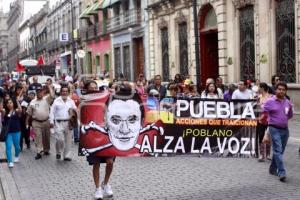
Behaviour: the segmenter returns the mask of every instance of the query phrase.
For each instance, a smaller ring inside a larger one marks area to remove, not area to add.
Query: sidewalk
[[[111,180],[111,185],[114,192],[114,200],[147,200],[151,199],[155,200],[164,199],[170,200],[183,199],[192,200],[209,199],[226,199],[230,200],[245,199],[287,199],[298,200],[300,196],[300,159],[298,155],[300,122],[300,117],[296,117],[292,122],[290,127],[291,131],[291,140],[288,144],[285,157],[287,172],[287,183],[281,183],[277,177],[268,175],[268,169],[270,162],[258,163],[256,159],[238,158],[173,157],[161,158],[117,158]],[[13,169],[8,169],[7,163],[0,163],[0,178],[5,194],[5,199],[20,200],[39,200],[43,199],[50,200],[72,199],[77,200],[89,200],[93,199],[94,187],[92,176],[92,167],[87,164],[84,157],[77,157],[77,146],[73,145],[72,150],[74,154],[72,162],[57,161],[55,157],[54,146],[54,142],[52,139],[51,156],[45,156],[40,160],[34,160],[35,155],[34,150],[25,150],[21,155],[21,162],[17,163]],[[0,146],[0,158],[3,158],[3,143]],[[104,165],[101,168],[101,179],[103,179]]]
[[[11,170],[8,168],[7,163],[0,163],[0,200],[3,198],[3,199],[8,200],[21,200],[17,186],[11,173]],[[0,143],[0,158],[2,159],[6,157],[5,154],[5,145],[4,143]]]

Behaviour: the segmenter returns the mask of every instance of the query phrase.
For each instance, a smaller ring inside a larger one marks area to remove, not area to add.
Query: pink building
[[[86,54],[84,62],[84,67],[83,72],[87,74],[96,74],[98,75],[103,74],[104,71],[109,72],[111,71],[111,47],[110,38],[106,31],[106,18],[107,12],[102,10],[102,1],[94,3],[90,2],[80,15],[80,19],[82,19],[82,27],[80,32],[82,39],[86,43],[85,48]]]

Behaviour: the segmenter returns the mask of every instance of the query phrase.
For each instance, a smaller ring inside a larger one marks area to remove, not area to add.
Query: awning
[[[36,36],[38,36],[42,34],[42,33],[46,33],[46,27],[43,27],[37,34]]]
[[[21,60],[19,63],[24,66],[36,66],[38,62],[36,61],[38,60],[31,59],[27,59],[25,60]]]
[[[101,0],[97,3],[95,3],[96,5],[97,6],[93,7],[93,11],[98,11],[102,9],[102,5],[104,1],[105,0]]]
[[[96,3],[89,7],[91,8],[87,11],[87,15],[93,15],[98,14],[98,10],[95,10],[96,6],[97,8],[99,4],[99,2]]]
[[[104,9],[109,7],[114,4],[118,2],[120,2],[120,0],[104,0],[103,4],[102,5],[103,10]]]
[[[90,16],[87,15],[87,13],[91,7],[89,6],[80,14],[79,19],[89,18]]]

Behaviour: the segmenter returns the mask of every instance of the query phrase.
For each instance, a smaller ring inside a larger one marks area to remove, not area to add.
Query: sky
[[[0,9],[1,7],[6,14],[9,10],[9,7],[10,3],[14,2],[16,0],[0,0]],[[60,0],[50,0],[50,7],[52,7],[52,5],[53,5],[58,1]]]

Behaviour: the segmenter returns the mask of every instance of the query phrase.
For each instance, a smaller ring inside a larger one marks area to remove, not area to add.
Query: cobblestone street
[[[291,122],[291,135],[285,155],[286,165],[288,176],[287,183],[281,183],[277,177],[268,174],[269,162],[262,163],[258,163],[256,159],[249,158],[201,158],[197,157],[139,158],[117,158],[116,160],[111,182],[115,200],[152,199],[166,199],[170,200],[179,199],[278,199],[299,199],[300,195],[300,160],[298,154],[298,148],[300,144],[300,138],[297,132],[300,128],[299,117]],[[73,148],[73,162],[56,161],[55,154],[53,146],[49,157],[43,156],[42,160],[34,161],[34,150],[25,150],[21,155],[21,162],[15,165],[14,169],[8,169],[7,164],[2,162],[0,176],[6,199],[20,200],[37,200],[42,199],[46,200],[75,199],[83,200],[88,199],[93,199],[94,187],[92,177],[92,169],[85,160],[85,157],[76,157],[77,147],[75,144]],[[1,144],[1,157],[4,157],[3,150],[5,145]],[[101,166],[102,173],[105,166]]]

